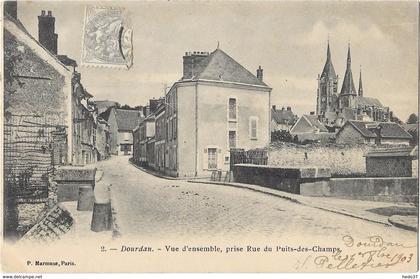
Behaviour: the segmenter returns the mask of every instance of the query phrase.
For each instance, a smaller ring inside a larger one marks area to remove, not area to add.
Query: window
[[[236,119],[237,117],[237,110],[236,105],[237,107],[236,100],[235,98],[229,98],[229,119]]]
[[[217,167],[217,149],[215,148],[208,148],[208,169],[216,169]]]
[[[257,139],[258,129],[258,119],[255,117],[251,117],[250,120],[250,136],[251,140],[255,140]]]
[[[236,131],[229,131],[229,148],[236,148]]]
[[[177,118],[173,118],[172,121],[172,125],[173,139],[176,139],[177,135],[176,119]]]
[[[169,119],[169,121],[168,125],[169,123],[168,127],[169,139],[172,139],[172,119]]]
[[[129,135],[131,134],[128,133],[124,133],[124,141],[129,141],[130,137]]]

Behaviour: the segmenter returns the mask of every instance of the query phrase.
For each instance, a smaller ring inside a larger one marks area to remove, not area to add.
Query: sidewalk
[[[149,168],[145,168],[138,165],[133,162],[134,161],[128,160],[129,164],[144,172],[160,178],[170,180],[181,180],[185,181],[195,179],[205,179],[210,178],[209,176],[201,177],[173,177],[161,174],[160,172],[154,170]]]
[[[211,181],[203,179],[197,179],[195,180],[188,180],[188,182],[210,184],[228,186],[242,188],[279,197],[307,206],[356,218],[389,226],[393,225],[408,230],[417,231],[417,208],[414,206],[407,203],[394,203],[370,201],[355,200],[326,197],[311,197],[298,195],[256,185],[230,182],[223,182]]]
[[[77,211],[77,201],[71,201],[67,202],[63,202],[59,203],[60,207],[68,211],[73,219],[73,224],[71,228],[62,238],[65,241],[70,241],[72,244],[80,240],[84,243],[88,240],[92,242],[103,244],[107,244],[111,242],[113,238],[113,231],[95,232],[91,230],[92,211]],[[110,193],[109,186],[102,180],[103,174],[99,169],[96,173],[95,180],[94,196],[96,201],[102,201],[106,200],[110,198]]]

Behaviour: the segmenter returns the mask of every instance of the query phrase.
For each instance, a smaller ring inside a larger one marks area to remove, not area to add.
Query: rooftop
[[[115,116],[117,124],[118,130],[123,131],[130,131],[134,130],[139,123],[141,119],[141,115],[140,111],[136,110],[132,110],[122,109],[115,108]]]
[[[191,78],[191,80],[207,80],[222,81],[239,83],[259,86],[268,87],[264,82],[259,79],[253,74],[220,49],[218,48],[210,54],[201,62],[201,71],[197,72],[194,77]]]
[[[348,123],[353,126],[357,130],[365,137],[370,138],[376,138],[377,136],[375,130],[379,128],[381,138],[390,138],[407,139],[411,139],[412,137],[402,126],[396,123],[392,122],[373,122],[361,121],[349,120]]]
[[[303,116],[311,125],[312,126],[317,128],[321,132],[328,132],[328,129],[318,120],[317,116],[313,115],[303,115]]]
[[[291,110],[292,109],[288,110],[283,108],[281,110],[272,108],[271,112],[272,118],[276,123],[281,124],[293,124],[293,123],[296,119],[296,117]]]
[[[369,152],[364,156],[367,157],[408,157],[417,158],[417,146],[415,147],[409,147],[389,148],[384,148],[373,150]]]

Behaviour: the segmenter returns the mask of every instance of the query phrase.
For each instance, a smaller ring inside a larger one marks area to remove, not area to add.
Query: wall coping
[[[403,180],[418,180],[418,178],[416,177],[358,177],[350,178],[352,177],[341,178],[337,177],[335,178],[331,178],[329,179],[333,181],[342,180],[361,180],[359,181],[368,180],[396,180],[394,179]]]
[[[285,167],[274,165],[265,165],[243,164],[235,164],[234,167],[256,168],[263,169],[280,170],[278,171],[286,172],[291,171],[300,173],[299,174],[299,178],[303,179],[324,178],[330,178],[331,176],[331,172],[330,168],[322,167]]]
[[[54,175],[54,180],[57,181],[95,181],[96,168],[95,167],[87,166],[89,167],[83,166],[62,166],[57,168]]]

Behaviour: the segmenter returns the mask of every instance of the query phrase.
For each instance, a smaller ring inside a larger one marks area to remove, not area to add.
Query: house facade
[[[89,103],[89,99],[93,97],[84,88],[80,81],[80,73],[74,72],[72,83],[73,93],[72,115],[73,129],[73,143],[74,147],[72,157],[73,155],[72,164],[75,165],[84,165],[94,163],[97,161],[98,156],[96,142],[97,118],[95,107]]]
[[[103,160],[109,158],[110,154],[110,137],[109,124],[103,119],[99,117],[98,117],[97,121],[96,138],[96,144],[98,155],[98,161]]]
[[[155,163],[155,169],[163,173],[165,172],[165,158],[166,136],[166,129],[165,104],[163,103],[156,109],[155,116]]]
[[[270,141],[271,106],[270,101],[271,88],[262,81],[262,68],[257,69],[257,77],[251,73],[220,49],[216,49],[213,53],[201,52],[187,53],[183,58],[183,78],[174,84],[166,95],[166,133],[165,172],[169,175],[177,177],[184,177],[208,175],[214,170],[228,171],[229,167],[229,149],[234,148],[240,148],[249,149],[267,146]]]
[[[151,151],[148,150],[148,147],[151,148],[151,143],[148,143],[150,139],[155,137],[155,114],[149,114],[146,118],[142,119],[138,126],[133,130],[133,140],[135,143],[135,148],[136,152],[133,155],[134,160],[138,163],[142,165],[149,163],[148,158],[151,162]]]
[[[131,155],[133,152],[133,131],[142,119],[142,114],[140,110],[127,109],[123,109],[112,107],[101,116],[108,118],[104,120],[108,121],[110,132],[110,150],[111,154],[118,155]]]

